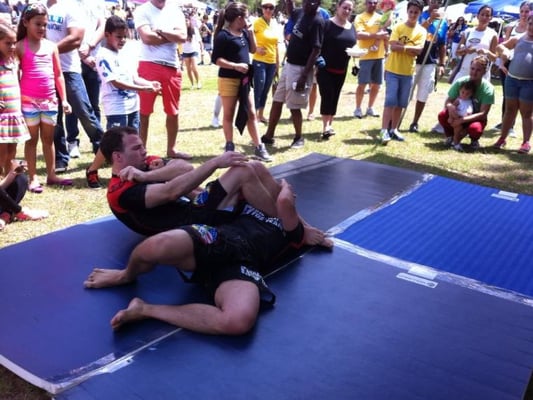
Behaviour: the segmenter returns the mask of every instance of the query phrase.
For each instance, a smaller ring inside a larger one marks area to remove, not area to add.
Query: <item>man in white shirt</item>
[[[149,81],[157,81],[161,83],[164,110],[166,117],[167,143],[167,157],[189,159],[192,157],[175,149],[179,123],[178,117],[182,78],[177,51],[178,43],[184,43],[187,36],[185,18],[177,2],[170,0],[151,0],[136,8],[134,15],[135,24],[141,41],[138,72],[139,76]],[[150,116],[153,112],[157,93],[140,92],[140,138],[146,147]]]

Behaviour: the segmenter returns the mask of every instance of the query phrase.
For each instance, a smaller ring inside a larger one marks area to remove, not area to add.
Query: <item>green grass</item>
[[[271,165],[280,164],[316,152],[347,158],[393,165],[519,193],[533,194],[533,157],[519,154],[515,151],[521,143],[521,125],[518,119],[516,129],[520,137],[508,140],[508,150],[496,151],[489,148],[496,139],[499,132],[489,129],[482,138],[481,143],[484,148],[479,151],[460,153],[444,148],[441,135],[429,132],[436,121],[436,116],[442,107],[448,87],[447,83],[439,83],[437,92],[431,96],[419,125],[422,131],[418,134],[406,134],[406,143],[392,142],[386,147],[379,144],[378,136],[381,118],[367,118],[359,120],[352,117],[356,78],[348,76],[340,100],[338,114],[334,124],[337,135],[327,142],[319,141],[322,127],[319,115],[319,102],[315,108],[316,121],[304,121],[305,147],[296,151],[289,148],[293,135],[292,125],[288,119],[289,113],[285,109],[276,132],[276,146],[271,152],[275,159]],[[110,214],[105,197],[105,190],[91,190],[86,188],[84,172],[92,159],[87,138],[82,132],[82,158],[70,161],[70,170],[64,175],[76,180],[73,188],[46,188],[42,195],[28,193],[22,203],[26,207],[49,209],[50,217],[42,221],[10,224],[0,235],[0,247],[6,246],[98,217]],[[210,128],[213,105],[216,94],[216,66],[199,66],[203,84],[202,90],[189,90],[189,82],[185,76],[181,101],[179,149],[194,155],[193,163],[197,165],[223,151],[224,140],[222,130]],[[0,399],[41,399],[47,397],[42,392],[23,382],[5,369],[0,368]],[[160,106],[151,119],[148,149],[151,154],[164,154],[166,139],[164,128],[164,117]],[[488,127],[492,127],[501,121],[501,89],[498,85],[496,99],[497,103],[491,111]],[[253,150],[247,132],[241,137],[236,131],[235,136],[236,149],[251,155]],[[414,107],[414,100],[407,111],[401,128],[408,129]],[[374,108],[382,111],[383,87]],[[110,175],[110,168],[103,168],[99,175],[106,180]],[[44,183],[44,164],[41,157],[39,163],[41,178]],[[260,131],[264,133],[265,127],[260,125]],[[17,267],[3,263],[3,267]],[[18,153],[22,157],[22,145]],[[87,260],[89,268],[92,260]]]

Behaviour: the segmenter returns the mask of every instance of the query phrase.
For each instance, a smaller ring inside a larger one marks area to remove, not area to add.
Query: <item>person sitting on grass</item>
[[[3,179],[0,180],[0,231],[4,230],[6,225],[14,221],[33,221],[42,219],[48,217],[48,212],[43,210],[33,210],[25,207],[21,207],[20,203],[28,189],[29,184],[27,175],[25,173],[27,166],[26,162],[21,162],[17,160],[12,160],[10,170]]]
[[[206,288],[214,300],[213,304],[196,303],[180,305],[163,305],[149,304],[138,298],[134,298],[126,309],[118,311],[111,320],[112,329],[117,329],[129,322],[152,318],[189,330],[206,334],[241,335],[252,329],[256,322],[262,300],[273,305],[275,297],[264,281],[262,275],[282,252],[291,246],[320,245],[330,248],[334,245],[319,229],[305,230],[296,211],[294,193],[286,182],[282,181],[276,205],[279,218],[270,218],[252,207],[246,207],[238,218],[230,224],[217,227],[202,225],[186,226],[153,236],[140,243],[133,251],[125,269],[94,269],[83,284],[88,290],[131,283],[140,275],[151,271],[158,264],[174,266],[186,281],[199,284]]]
[[[483,78],[486,71],[490,64],[488,57],[483,55],[478,55],[471,61],[469,76],[462,77],[453,83],[449,89],[444,109],[438,115],[439,122],[444,129],[446,138],[444,142],[446,146],[451,146],[454,142],[454,128],[462,129],[463,134],[455,144],[459,144],[464,137],[469,136],[471,140],[471,149],[477,149],[480,147],[479,140],[487,123],[487,117],[491,107],[494,102],[494,88],[492,84]],[[472,114],[454,120],[453,125],[449,123],[450,115],[449,109],[454,109],[453,103],[459,96],[460,88],[463,83],[470,80],[477,86],[473,97],[476,105]]]
[[[452,148],[458,151],[463,151],[462,147],[460,143],[461,139],[466,135],[463,125],[454,123],[458,120],[473,113],[474,109],[474,105],[473,96],[476,90],[476,86],[474,82],[470,80],[462,82],[459,88],[459,97],[452,102],[448,109],[449,118],[448,120],[449,124],[453,126],[454,130],[453,142],[452,143]]]

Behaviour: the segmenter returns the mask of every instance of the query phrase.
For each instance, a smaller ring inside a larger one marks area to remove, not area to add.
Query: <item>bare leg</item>
[[[185,271],[194,271],[195,265],[193,247],[193,243],[188,233],[182,230],[171,230],[146,239],[133,250],[125,270],[95,268],[84,282],[84,287],[94,289],[122,285],[133,282],[137,276],[151,271],[157,264],[174,265]]]
[[[149,123],[150,115],[142,115],[141,113],[140,118],[139,134],[145,148],[147,147],[147,139],[148,135]]]
[[[529,142],[531,137],[533,124],[532,118],[533,108],[533,103],[528,103],[520,102],[519,107],[521,115],[522,122],[523,136],[523,142]]]
[[[507,98],[505,101],[505,109],[502,121],[501,136],[500,134],[501,139],[505,140],[509,134],[509,130],[513,127],[518,111],[519,103],[518,99],[511,99]]]
[[[24,152],[24,156],[27,163],[29,182],[30,188],[39,186],[39,180],[37,176],[36,167],[36,151],[37,145],[39,138],[39,125],[35,126],[29,126],[28,128],[30,135],[30,139],[25,142]],[[9,169],[6,170],[9,171]]]
[[[325,233],[317,228],[304,222],[297,212],[295,202],[295,196],[289,184],[283,179],[281,182],[281,190],[277,199],[276,205],[277,205],[278,216],[281,220],[284,228],[287,231],[291,231],[295,229],[300,221],[302,222],[304,227],[304,233],[303,244],[312,246],[319,245],[328,248],[333,248],[333,241],[326,237]]]
[[[369,93],[369,97],[368,106],[369,108],[373,108],[373,107],[379,91],[380,85],[378,84],[371,83],[369,86],[370,90]]]
[[[273,138],[274,136],[275,130],[278,123],[280,119],[282,111],[283,103],[279,102],[273,101],[270,111],[267,131],[265,135],[268,138]]]
[[[356,89],[355,98],[356,108],[360,109],[362,104],[362,102],[364,95],[366,84],[359,84]],[[369,107],[370,105],[370,100],[369,102]]]
[[[222,283],[215,292],[215,305],[201,304],[196,303],[183,305],[155,305],[146,303],[138,298],[134,298],[130,303],[127,309],[119,311],[111,320],[112,329],[117,329],[126,323],[149,318],[154,318],[185,329],[206,334],[216,334],[237,335],[246,333],[254,326],[259,309],[260,301],[258,287],[252,282],[237,280],[231,280]]]
[[[302,135],[302,124],[303,122],[302,113],[300,109],[291,109],[290,111],[292,116],[292,120],[295,131],[295,138],[300,138]]]
[[[425,103],[424,102],[416,101],[415,108],[414,116],[413,117],[412,124],[418,124],[419,119],[425,107]]]
[[[225,140],[227,142],[233,142],[233,125],[234,127],[233,119],[235,115],[236,105],[237,101],[237,97],[227,96],[220,96],[221,100],[223,113],[223,120],[222,124]]]

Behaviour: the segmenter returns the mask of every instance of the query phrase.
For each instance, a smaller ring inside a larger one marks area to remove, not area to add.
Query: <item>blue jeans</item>
[[[139,113],[140,112],[136,111],[129,114],[115,115],[106,116],[107,123],[106,128],[107,129],[114,127],[126,126],[134,128],[138,131],[140,123],[139,117]]]
[[[101,122],[101,116],[99,104],[100,87],[101,83],[97,72],[84,63],[81,63],[82,71],[82,77],[86,90],[90,104],[97,120]],[[65,116],[65,125],[67,133],[67,141],[71,143],[75,142],[79,143],[78,134],[79,136],[78,121],[78,115],[74,112]]]
[[[99,147],[100,141],[103,135],[103,130],[99,121],[96,116],[90,103],[84,83],[81,74],[72,72],[63,72],[65,82],[67,99],[72,108],[72,112],[78,117],[92,144],[93,152],[96,153]],[[54,134],[54,141],[56,156],[56,166],[67,165],[70,159],[66,145],[65,131],[63,123],[63,111],[61,106],[59,106],[57,123]]]
[[[276,64],[270,64],[253,60],[253,69],[254,100],[256,109],[263,109],[266,103],[269,91],[271,87],[276,70]]]

